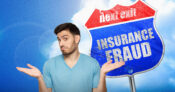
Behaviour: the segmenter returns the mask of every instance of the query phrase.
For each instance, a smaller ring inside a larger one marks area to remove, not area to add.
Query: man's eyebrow
[[[69,36],[67,35],[63,35],[62,37]]]
[[[62,37],[69,36],[67,35],[62,35],[64,36],[60,36]],[[58,39],[60,38],[58,37],[57,37]]]

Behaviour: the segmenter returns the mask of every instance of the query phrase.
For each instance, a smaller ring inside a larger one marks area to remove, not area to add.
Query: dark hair
[[[63,30],[69,29],[70,32],[74,35],[80,35],[80,32],[78,28],[75,24],[69,23],[64,23],[59,25],[55,28],[54,32],[56,35]]]

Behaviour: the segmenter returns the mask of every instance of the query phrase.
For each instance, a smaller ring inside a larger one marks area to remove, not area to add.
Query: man
[[[55,31],[54,31],[57,36],[57,37],[62,55],[57,56],[49,60],[44,64],[43,71],[43,76],[41,73],[37,68],[29,64],[26,65],[32,69],[26,68],[17,67],[18,70],[38,79],[39,85],[39,92],[89,92],[107,92],[105,77],[106,79],[106,73],[112,70],[120,67],[126,63],[122,62],[118,62],[112,63],[112,61],[109,61],[103,65],[101,69],[97,61],[93,58],[87,55],[83,54],[79,52],[78,46],[80,39],[80,32],[79,30],[74,24],[70,23],[65,23],[56,27]]]

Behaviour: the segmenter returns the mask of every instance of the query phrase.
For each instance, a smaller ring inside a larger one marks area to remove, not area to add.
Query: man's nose
[[[61,41],[59,43],[61,48],[64,44],[64,43],[65,42]]]

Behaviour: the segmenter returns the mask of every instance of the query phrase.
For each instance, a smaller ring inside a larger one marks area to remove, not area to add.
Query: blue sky
[[[42,71],[42,67],[45,61],[50,58],[56,55],[60,54],[59,48],[56,39],[56,37],[53,33],[53,29],[59,24],[65,22],[74,22],[80,27],[82,36],[80,44],[80,51],[88,55],[90,47],[87,46],[90,42],[90,38],[88,33],[86,29],[80,24],[84,24],[92,12],[94,8],[106,10],[111,8],[117,4],[127,5],[131,5],[136,0],[72,0],[11,0],[10,2],[6,0],[1,0],[0,7],[1,14],[0,15],[0,73],[1,71],[0,80],[1,81],[0,88],[1,92],[38,92],[38,84],[36,79],[17,71],[15,67],[18,66],[26,67],[26,64],[29,63],[37,67]],[[157,14],[155,24],[158,31],[162,37],[164,41],[165,45],[165,54],[163,60],[157,68],[148,72],[141,74],[135,75],[136,87],[138,92],[175,92],[175,48],[174,50],[175,44],[175,29],[174,25],[175,17],[174,19],[175,11],[175,0],[143,0],[148,4],[157,9]],[[107,78],[107,87],[109,92],[130,92],[128,76],[122,78]]]

